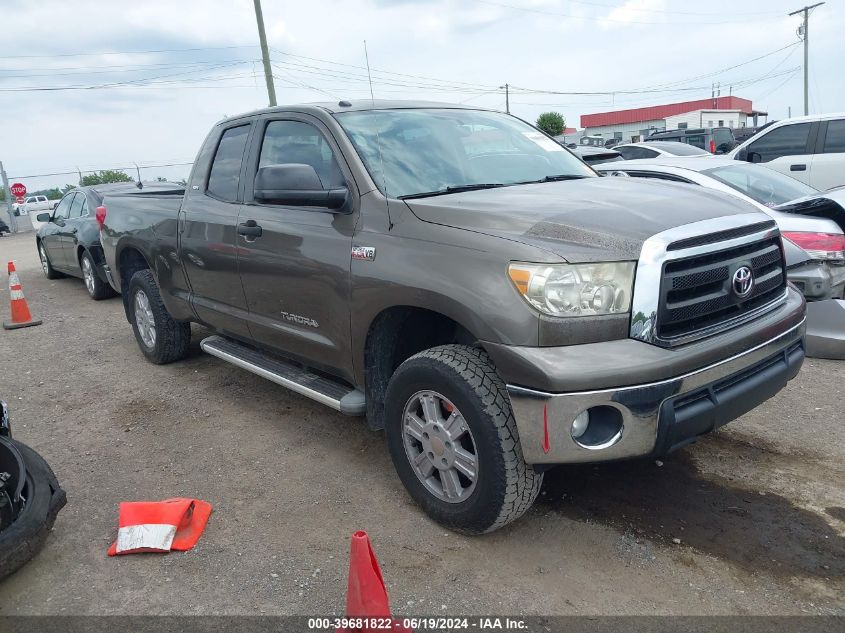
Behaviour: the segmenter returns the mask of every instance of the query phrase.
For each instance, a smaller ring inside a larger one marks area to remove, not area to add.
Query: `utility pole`
[[[509,114],[509,84],[507,83],[502,86],[498,87],[505,90],[506,102],[506,113]]]
[[[7,175],[3,167],[2,161],[0,161],[0,176],[2,179],[3,190],[5,194],[6,206],[9,219],[9,225],[10,229],[13,233],[17,233],[17,224],[12,204],[12,197],[8,182]]]
[[[268,49],[261,5],[261,0],[254,0],[254,4],[258,28],[262,58],[268,94],[269,104],[272,107],[277,105],[275,90]]]
[[[804,48],[804,115],[809,115],[808,84],[808,46],[809,42],[808,25],[809,11],[824,4],[826,2],[820,2],[813,5],[803,7],[803,8],[787,14],[791,16],[803,13],[803,23],[799,30],[799,34],[803,36]]]

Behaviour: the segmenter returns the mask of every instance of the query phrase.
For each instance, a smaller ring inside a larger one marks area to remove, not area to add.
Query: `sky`
[[[714,82],[726,93],[744,97],[776,119],[803,113],[802,47],[796,33],[801,18],[786,14],[803,6],[793,0],[579,0],[262,0],[278,103],[370,99],[364,44],[365,39],[376,98],[437,100],[505,110],[504,83],[511,85],[510,112],[532,122],[543,111],[561,111],[570,126],[579,127],[579,115],[710,97]],[[144,179],[187,177],[192,161],[211,125],[221,118],[268,105],[253,0],[0,0],[0,21],[4,26],[0,47],[0,157],[11,180],[24,182],[29,191],[77,182],[76,170],[124,168],[135,177],[137,163]],[[845,111],[845,83],[840,66],[845,58],[845,0],[827,0],[810,18],[810,113]]]

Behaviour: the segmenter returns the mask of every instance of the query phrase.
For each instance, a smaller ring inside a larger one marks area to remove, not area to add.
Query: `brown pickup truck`
[[[204,351],[349,415],[366,415],[372,429],[384,429],[395,468],[411,496],[438,522],[468,533],[489,532],[523,515],[537,496],[545,470],[555,465],[663,455],[740,416],[778,392],[799,370],[804,357],[805,300],[787,283],[781,238],[773,220],[745,203],[701,188],[645,180],[602,178],[550,138],[519,119],[497,112],[427,102],[336,103],[271,108],[227,119],[216,124],[200,150],[186,188],[108,195],[97,212],[109,280],[123,295],[126,312],[143,355],[158,364],[185,357],[194,321],[215,331],[200,344]]]

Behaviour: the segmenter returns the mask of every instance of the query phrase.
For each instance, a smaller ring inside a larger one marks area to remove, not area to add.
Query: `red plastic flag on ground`
[[[117,539],[108,550],[109,556],[143,552],[153,552],[186,551],[192,549],[202,534],[212,510],[212,506],[205,501],[188,498],[175,498],[156,502],[124,502],[120,504],[119,515],[119,526]]]

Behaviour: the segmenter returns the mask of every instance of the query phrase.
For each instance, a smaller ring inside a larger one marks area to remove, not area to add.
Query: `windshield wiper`
[[[550,175],[538,180],[524,181],[517,184],[529,184],[547,182],[553,182],[570,180],[587,178],[589,176],[570,174],[562,174],[558,175]]]
[[[476,183],[472,184],[449,186],[440,190],[399,196],[400,199],[408,199],[428,197],[468,191],[487,189],[501,187],[505,186],[504,183]]]

